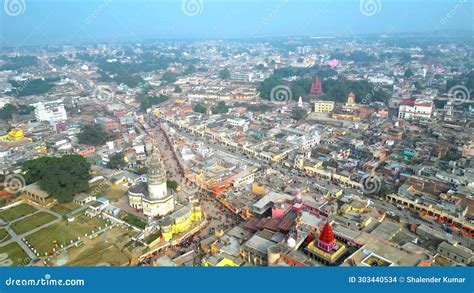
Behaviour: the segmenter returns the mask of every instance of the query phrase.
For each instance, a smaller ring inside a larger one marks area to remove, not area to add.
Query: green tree
[[[172,191],[177,191],[177,190],[179,186],[178,182],[177,182],[173,180],[167,180],[167,186],[168,188],[174,190]]]
[[[212,108],[212,113],[214,114],[227,113],[229,111],[229,107],[224,103],[226,102],[220,101],[216,106]]]
[[[196,104],[193,108],[193,111],[200,113],[206,114],[205,113],[207,112],[207,108],[204,104],[200,103]]]
[[[230,75],[230,71],[226,68],[224,69],[222,69],[219,73],[219,77],[224,80],[225,80],[229,79],[231,74]]]
[[[405,78],[410,78],[414,76],[414,74],[412,70],[410,69],[406,69],[404,75]]]
[[[74,193],[87,192],[89,188],[88,182],[90,178],[90,164],[86,161],[84,157],[77,155],[66,155],[61,157],[44,157],[34,160],[27,161],[23,164],[22,169],[25,179],[28,184],[38,182],[40,188],[50,194],[60,202],[70,202],[73,198]]]
[[[119,169],[124,167],[125,165],[126,167],[126,163],[124,159],[124,154],[121,152],[120,152],[113,154],[109,159],[109,161],[107,165],[107,168],[114,169]]]
[[[308,117],[308,113],[305,109],[299,108],[293,109],[291,117],[296,120],[299,121],[306,119]]]
[[[172,83],[176,81],[177,79],[177,77],[175,73],[167,71],[168,72],[165,72],[162,78],[161,79],[161,80],[166,82],[168,83]]]
[[[174,93],[182,93],[182,88],[180,86],[176,85],[174,89]]]
[[[108,136],[107,132],[99,125],[97,124],[88,124],[81,127],[81,131],[78,135],[79,142],[82,144],[91,145],[95,145],[95,146],[104,144],[107,140]]]
[[[150,96],[143,98],[139,98],[140,103],[140,107],[142,111],[146,111],[147,109],[152,107],[152,106],[160,104],[170,99],[169,98],[169,97],[164,95],[161,95],[157,96]]]

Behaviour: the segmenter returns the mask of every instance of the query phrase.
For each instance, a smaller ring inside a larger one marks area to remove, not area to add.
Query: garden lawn
[[[5,221],[9,222],[16,219],[32,213],[36,211],[36,209],[28,204],[23,203],[16,206],[10,208],[1,212],[0,213],[0,218]]]
[[[52,221],[56,219],[57,218],[48,213],[44,212],[40,212],[35,214],[14,223],[10,225],[10,228],[18,235],[24,234],[25,233],[35,228],[43,225]]]

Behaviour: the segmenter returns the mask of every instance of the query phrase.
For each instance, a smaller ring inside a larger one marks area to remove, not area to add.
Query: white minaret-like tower
[[[149,159],[148,168],[148,194],[150,199],[163,199],[167,197],[167,186],[166,182],[167,182],[166,174],[164,168],[163,162],[161,160],[159,153],[156,149],[156,145]]]

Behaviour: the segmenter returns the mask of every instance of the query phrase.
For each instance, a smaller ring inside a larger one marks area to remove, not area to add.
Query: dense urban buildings
[[[473,265],[474,231],[474,72],[472,68],[472,44],[462,38],[438,38],[408,34],[351,38],[284,37],[273,39],[239,40],[151,41],[147,43],[119,43],[73,46],[49,46],[38,48],[4,48],[0,57],[0,162],[2,181],[0,216],[0,261],[1,265],[224,266],[466,266]]]

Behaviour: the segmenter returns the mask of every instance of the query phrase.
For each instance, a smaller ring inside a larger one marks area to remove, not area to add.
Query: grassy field
[[[85,238],[84,233],[90,234],[92,230],[98,230],[99,227],[105,227],[105,221],[97,217],[91,219],[84,216],[80,217],[77,217],[74,222],[69,222],[62,220],[27,237],[26,238],[37,251],[43,256],[46,252],[52,252],[53,248],[54,248],[61,244],[70,244],[70,240],[77,240],[78,237]]]
[[[56,219],[57,218],[45,212],[40,212],[21,220],[16,222],[10,225],[11,229],[17,234],[20,235],[25,233],[35,228],[43,225],[52,221]]]
[[[6,230],[4,229],[0,229],[0,243],[9,239],[10,237],[10,236]]]
[[[80,207],[80,206],[76,204],[73,202],[70,202],[66,203],[58,203],[53,206],[50,210],[57,213],[64,215]]]
[[[28,204],[23,203],[8,209],[4,211],[0,212],[0,218],[5,221],[11,221],[21,217],[27,215],[36,211],[36,209]]]
[[[13,242],[3,247],[0,247],[0,266],[13,266],[24,265],[28,263],[29,263],[29,258],[28,256],[23,250],[16,242]]]

